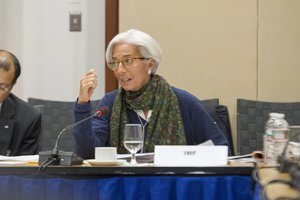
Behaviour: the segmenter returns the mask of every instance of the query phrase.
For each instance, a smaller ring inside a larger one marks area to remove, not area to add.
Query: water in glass
[[[139,124],[127,124],[125,125],[124,136],[124,145],[127,150],[131,153],[131,159],[130,164],[134,165],[137,164],[136,157],[136,155],[135,155],[138,151],[142,149],[144,141],[144,137],[142,129],[142,126]]]

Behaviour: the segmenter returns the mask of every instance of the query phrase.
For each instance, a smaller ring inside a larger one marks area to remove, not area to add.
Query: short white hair
[[[162,52],[160,47],[158,43],[149,35],[148,34],[138,30],[134,29],[130,29],[130,30],[120,33],[113,38],[110,42],[107,48],[106,53],[106,63],[111,62],[112,58],[112,52],[117,43],[126,43],[130,44],[135,45],[139,48],[139,50],[143,57],[147,58],[151,58],[155,60],[155,65],[152,74],[155,74],[158,67],[161,61]]]

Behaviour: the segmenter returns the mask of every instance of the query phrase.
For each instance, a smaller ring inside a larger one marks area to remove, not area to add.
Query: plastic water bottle
[[[288,136],[289,126],[285,119],[284,120],[285,115],[280,113],[270,113],[269,115],[269,119],[266,124],[264,139],[264,160],[267,165],[278,165],[278,161],[277,160],[279,155],[281,155],[284,149],[287,142]]]

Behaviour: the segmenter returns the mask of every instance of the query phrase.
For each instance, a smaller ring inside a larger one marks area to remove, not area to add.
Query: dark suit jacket
[[[39,137],[41,130],[41,114],[31,106],[25,102],[14,95],[10,94],[6,100],[2,104],[0,116],[0,154],[3,155],[17,156],[18,155],[32,155],[38,153],[38,149]]]

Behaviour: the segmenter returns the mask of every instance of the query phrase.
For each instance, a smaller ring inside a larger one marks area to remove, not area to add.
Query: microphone
[[[83,160],[83,159],[76,155],[72,152],[69,152],[59,151],[59,147],[58,149],[60,139],[63,134],[67,131],[84,122],[96,116],[102,117],[103,116],[107,115],[109,112],[109,108],[105,106],[99,109],[93,114],[77,122],[71,124],[66,127],[58,134],[54,147],[51,151],[47,151],[41,152],[39,154],[39,164],[43,164],[47,161],[51,162],[48,164],[57,165],[68,165],[81,164]]]

